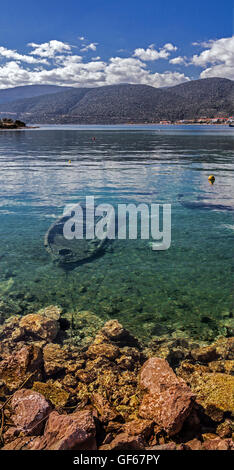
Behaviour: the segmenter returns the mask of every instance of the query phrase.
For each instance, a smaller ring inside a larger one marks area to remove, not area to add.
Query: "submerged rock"
[[[216,438],[207,440],[203,443],[202,448],[204,450],[234,450],[234,444],[232,440],[230,439],[221,439],[218,437]]]
[[[58,322],[51,317],[43,316],[39,314],[30,314],[25,316],[20,320],[19,327],[23,329],[26,335],[36,339],[39,339],[48,341],[52,341],[56,338],[59,328]]]
[[[30,314],[23,316],[12,316],[6,320],[4,324],[0,328],[0,354],[4,357],[21,348],[26,344],[33,344],[42,347],[47,343],[53,341],[56,337],[60,327],[59,321],[61,310],[58,306],[49,306],[36,313]]]
[[[212,361],[214,361],[220,357],[214,345],[210,345],[212,346],[201,347],[203,348],[198,348],[192,351],[191,355],[194,360],[203,363],[208,363]]]
[[[28,346],[25,346],[18,351],[14,353],[9,357],[0,362],[0,375],[2,383],[4,384],[10,392],[15,392],[28,378],[27,385],[28,386],[35,380],[40,380],[42,377],[42,350],[37,346],[32,345]]]
[[[101,343],[99,344],[93,344],[88,348],[87,355],[91,358],[100,357],[104,357],[110,360],[114,360],[115,359],[119,356],[120,352],[118,347],[114,345],[106,343]]]
[[[203,408],[206,414],[213,420],[218,422],[222,421],[223,416],[225,412],[234,413],[234,398],[233,394],[234,386],[234,377],[230,375],[222,373],[214,373],[209,371],[209,369],[204,366],[194,365],[187,362],[183,362],[177,371],[178,375],[184,378],[196,395],[196,400]]]
[[[43,354],[44,366],[45,374],[49,377],[62,372],[65,372],[66,368],[66,362],[68,359],[68,355],[64,349],[59,345],[50,343],[45,346],[43,350]]]

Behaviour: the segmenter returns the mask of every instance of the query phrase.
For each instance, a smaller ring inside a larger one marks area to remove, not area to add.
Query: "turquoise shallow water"
[[[147,341],[151,336],[179,331],[186,335],[206,340],[212,339],[219,334],[229,334],[232,316],[233,262],[233,155],[234,129],[223,126],[42,126],[36,130],[0,132],[0,238],[0,313],[2,319],[13,313],[28,313],[50,304],[60,304],[65,311],[91,310],[103,319],[117,318],[133,332]],[[146,240],[113,241],[111,248],[103,256],[68,271],[54,265],[43,244],[44,235],[50,225],[61,215],[66,204],[78,202],[87,195],[95,195],[96,203],[103,202],[114,204],[121,202],[168,203],[172,205],[172,243],[170,249],[164,252],[152,251]],[[208,176],[213,173],[216,177],[215,185],[208,184]],[[91,140],[95,134],[96,142]]]

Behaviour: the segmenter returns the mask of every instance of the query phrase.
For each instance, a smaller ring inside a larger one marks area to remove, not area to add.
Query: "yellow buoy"
[[[208,181],[214,182],[215,180],[215,176],[214,175],[210,175],[208,178]]]

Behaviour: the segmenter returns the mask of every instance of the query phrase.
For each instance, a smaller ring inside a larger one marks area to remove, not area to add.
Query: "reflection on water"
[[[133,331],[146,338],[180,329],[186,334],[208,339],[220,333],[229,333],[233,272],[232,262],[233,252],[233,198],[231,180],[233,173],[233,129],[221,126],[105,126],[48,126],[32,131],[0,132],[0,213],[1,219],[0,274],[1,316],[30,311],[52,303],[60,304],[67,310],[89,309],[104,318],[118,318]],[[64,205],[80,201],[87,195],[94,195],[97,203],[106,202],[114,205],[119,202],[172,203],[172,246],[167,252],[152,252],[146,240],[128,241],[114,241],[103,256],[70,271],[65,271],[53,264],[43,245],[44,235],[51,223],[62,214]],[[215,174],[216,180],[214,186],[208,183],[208,174]]]

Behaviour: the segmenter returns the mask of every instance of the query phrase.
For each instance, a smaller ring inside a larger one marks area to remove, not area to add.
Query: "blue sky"
[[[21,2],[12,0],[1,7],[0,28],[0,89],[24,84],[45,83],[78,86],[97,86],[124,82],[137,83],[144,83],[154,86],[166,86],[201,77],[219,76],[234,79],[233,1],[201,0],[194,2],[187,0],[147,0],[143,1],[133,0],[95,0],[42,1],[36,2],[25,0]]]

